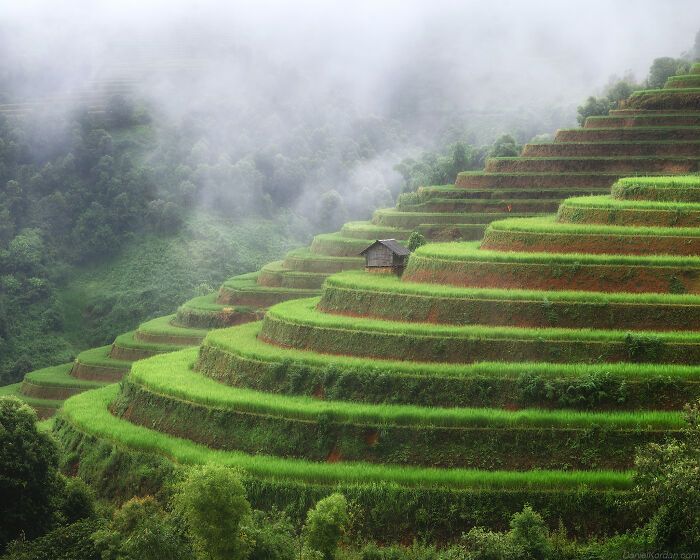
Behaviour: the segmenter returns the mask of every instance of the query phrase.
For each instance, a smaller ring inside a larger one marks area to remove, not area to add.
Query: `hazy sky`
[[[196,121],[195,137],[210,147],[211,158],[224,157],[233,163],[261,150],[303,158],[303,145],[309,130],[332,130],[335,144],[329,148],[317,178],[307,178],[298,206],[312,206],[319,193],[334,187],[349,200],[364,187],[398,189],[401,179],[392,167],[404,156],[439,148],[458,138],[479,144],[491,143],[500,133],[514,133],[522,141],[564,126],[575,126],[576,106],[589,95],[599,93],[611,76],[632,73],[641,82],[655,57],[678,56],[692,46],[700,24],[700,0],[530,0],[526,1],[372,0],[253,0],[249,1],[171,0],[0,0],[0,99],[29,100],[122,74],[130,79],[169,123]],[[344,168],[344,146],[354,140],[362,141],[363,134],[396,134],[371,160],[356,162],[351,170]],[[380,127],[366,126],[366,119],[381,119]],[[239,185],[227,184],[215,188],[234,192]],[[174,66],[177,72],[162,72]]]
[[[382,94],[394,80],[408,77],[414,82],[422,77],[415,68],[429,68],[441,79],[430,76],[431,86],[451,89],[463,103],[482,106],[487,102],[512,102],[512,94],[541,101],[580,96],[602,86],[610,75],[631,71],[641,79],[655,56],[676,56],[689,47],[700,25],[700,3],[696,0],[543,0],[486,2],[434,0],[275,1],[271,0],[240,1],[116,0],[103,1],[65,0],[5,0],[0,6],[0,23],[6,52],[30,61],[63,68],[66,76],[81,76],[87,68],[96,69],[118,50],[115,45],[141,48],[141,56],[158,56],[162,51],[210,58],[231,49],[231,45],[242,46],[283,66],[317,78],[321,89],[330,83],[343,86],[344,92],[360,103],[381,102]]]

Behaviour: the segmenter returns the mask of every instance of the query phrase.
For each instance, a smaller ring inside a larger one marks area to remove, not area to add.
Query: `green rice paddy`
[[[316,422],[323,413],[335,421],[356,424],[418,426],[475,427],[523,427],[527,426],[569,428],[597,426],[618,429],[678,429],[684,425],[682,414],[675,412],[581,412],[566,410],[549,411],[530,409],[516,411],[488,408],[436,408],[389,404],[369,404],[319,400],[308,397],[278,395],[222,385],[191,370],[197,356],[196,350],[186,350],[134,363],[128,380],[140,384],[157,393],[182,400],[220,408]]]
[[[339,483],[370,484],[396,484],[409,487],[484,488],[500,489],[517,488],[578,488],[582,486],[607,489],[630,489],[632,485],[631,473],[614,471],[554,471],[534,470],[525,472],[422,468],[417,467],[374,465],[358,462],[350,463],[321,464],[303,460],[285,459],[262,455],[249,455],[241,452],[214,450],[181,438],[174,437],[115,418],[109,413],[108,406],[119,390],[116,384],[72,397],[65,402],[60,416],[85,433],[137,450],[159,454],[181,464],[194,464],[211,463],[240,468],[256,477],[330,485]]]
[[[469,325],[462,326],[440,325],[429,323],[414,323],[342,316],[323,313],[316,310],[318,298],[285,301],[272,307],[267,312],[266,321],[277,321],[287,324],[303,325],[321,329],[331,329],[348,332],[361,331],[423,337],[446,338],[460,338],[478,340],[492,340],[507,339],[545,341],[589,341],[624,342],[630,333],[624,331],[587,329],[551,328],[529,328]],[[635,331],[635,336],[643,337],[648,336],[653,337],[661,343],[675,342],[693,344],[700,344],[700,333],[688,332],[677,332]]]
[[[209,332],[203,346],[213,347],[245,359],[268,363],[296,363],[315,368],[347,369],[359,372],[380,373],[391,376],[476,377],[515,378],[524,373],[546,377],[581,377],[597,374],[613,375],[633,381],[656,377],[700,381],[700,366],[687,366],[663,364],[635,364],[623,363],[583,364],[489,362],[479,362],[468,364],[458,364],[427,362],[415,362],[321,354],[307,350],[280,347],[266,343],[258,338],[262,323],[258,322]]]
[[[413,255],[425,261],[481,262],[553,264],[615,265],[694,268],[700,267],[700,257],[680,256],[669,256],[605,255],[578,253],[534,253],[479,250],[479,243],[463,242],[465,243],[438,243],[425,245],[417,249]]]

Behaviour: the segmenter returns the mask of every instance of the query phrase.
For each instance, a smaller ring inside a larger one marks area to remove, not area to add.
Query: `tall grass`
[[[573,265],[577,264],[596,265],[615,265],[700,268],[700,257],[676,256],[659,256],[617,255],[570,253],[541,253],[519,252],[491,251],[479,249],[479,242],[468,242],[456,243],[430,243],[419,248],[413,253],[416,257],[431,260],[478,262],[519,263],[538,264],[552,264]]]
[[[549,234],[602,235],[645,237],[700,237],[700,228],[676,227],[641,226],[566,223],[557,221],[555,216],[543,217],[508,219],[495,221],[490,224],[489,229],[502,231],[523,232],[531,232]],[[696,261],[700,264],[700,257]]]
[[[250,293],[260,292],[263,293],[280,293],[282,294],[297,293],[301,296],[308,295],[317,294],[319,290],[313,289],[287,288],[281,287],[270,287],[257,284],[257,278],[260,272],[255,272],[234,277],[224,282],[222,287],[235,291]]]
[[[34,407],[49,408],[59,408],[63,401],[57,400],[42,399],[33,397],[29,397],[22,394],[20,392],[21,383],[17,383],[0,387],[0,398],[5,397],[16,397],[23,401],[27,404]]]
[[[438,487],[458,489],[490,488],[495,489],[516,489],[577,488],[583,486],[605,489],[629,489],[632,485],[631,473],[611,471],[484,471],[469,469],[444,469],[374,465],[362,463],[315,463],[303,460],[278,458],[262,455],[251,455],[234,451],[213,450],[185,439],[170,436],[115,418],[109,413],[108,406],[119,390],[116,384],[75,396],[65,402],[61,416],[85,433],[136,450],[160,454],[180,464],[193,464],[212,463],[241,468],[256,477],[320,484],[350,483],[363,485],[382,484],[396,484],[409,487]]]
[[[610,208],[622,210],[657,210],[682,213],[685,212],[696,212],[700,211],[700,203],[687,202],[643,200],[629,200],[613,198],[608,195],[602,195],[600,196],[594,196],[572,197],[567,199],[562,202],[562,206],[571,207],[594,208]]]
[[[85,365],[115,368],[130,368],[132,362],[128,361],[114,359],[108,356],[111,349],[111,345],[107,345],[100,347],[94,348],[81,352],[77,357],[77,361]]]
[[[639,133],[650,132],[669,132],[679,130],[683,130],[698,131],[700,134],[700,126],[688,125],[674,126],[666,125],[664,126],[654,126],[629,128],[611,127],[602,127],[589,130],[593,134],[600,131],[613,131],[620,134],[621,136],[630,135],[635,135]],[[558,129],[564,132],[584,132],[588,129],[580,128],[565,128],[561,129]],[[595,120],[610,118],[606,116],[592,116],[588,119],[597,119]],[[669,114],[664,115],[669,117]]]
[[[665,176],[647,176],[627,177],[618,179],[613,186],[633,187],[637,186],[648,187],[700,187],[700,175],[669,175]]]
[[[649,89],[637,90],[632,93],[630,97],[632,98],[644,95],[655,94],[691,94],[696,93],[700,94],[700,88],[671,88],[667,89],[661,88],[656,89]]]
[[[586,119],[600,120],[619,119],[628,119],[647,120],[662,117],[662,118],[669,117],[676,117],[697,116],[697,113],[688,111],[687,113],[667,113],[655,112],[651,114],[640,114],[629,116],[626,115],[622,116],[617,115],[605,116],[590,116]],[[673,91],[671,90],[640,90],[632,94],[642,95],[650,92],[659,93],[665,93]],[[687,90],[683,89],[679,89],[679,92],[687,93]],[[669,126],[666,128],[678,128]]]
[[[698,156],[659,156],[640,155],[636,156],[548,156],[540,157],[514,156],[489,158],[489,159],[499,161],[515,161],[519,162],[528,161],[584,161],[635,161],[657,160],[666,161],[695,161],[700,159]]]
[[[365,232],[367,233],[372,232],[389,233],[394,232],[398,234],[410,233],[410,230],[389,226],[383,226],[364,221],[354,221],[352,222],[347,222],[342,226],[341,233],[354,231],[359,232]]]
[[[141,324],[138,329],[141,332],[152,334],[166,335],[175,337],[179,336],[186,337],[195,337],[199,336],[204,337],[209,329],[201,329],[177,326],[172,323],[176,316],[174,314],[167,316],[156,318]]]
[[[326,273],[320,272],[299,271],[287,268],[283,263],[283,261],[274,261],[264,265],[261,270],[263,272],[268,272],[276,274],[281,274],[286,276],[304,278],[314,278],[327,275]]]
[[[211,346],[246,359],[269,363],[293,363],[331,371],[346,369],[359,372],[380,373],[391,376],[479,377],[514,378],[524,374],[553,378],[558,377],[581,377],[593,375],[610,375],[626,379],[631,382],[648,380],[659,377],[682,380],[700,381],[700,366],[685,366],[662,364],[640,364],[618,363],[581,364],[490,362],[479,362],[467,364],[456,364],[425,362],[413,362],[320,354],[312,351],[280,347],[265,343],[258,338],[262,322],[256,322],[229,328],[211,331],[204,341],[204,346]]]
[[[324,285],[329,288],[348,290],[348,297],[352,297],[352,292],[361,291],[369,291],[381,293],[414,295],[428,298],[432,297],[462,299],[529,301],[565,301],[606,304],[613,303],[648,305],[700,305],[700,295],[645,293],[640,294],[572,291],[557,291],[459,287],[447,285],[404,281],[394,276],[370,274],[357,270],[338,273],[328,277]]]
[[[286,256],[290,258],[305,259],[334,262],[344,262],[353,263],[357,261],[363,261],[362,257],[344,257],[334,256],[312,253],[308,247],[305,247],[289,251]]]
[[[69,375],[72,368],[72,363],[45,368],[27,373],[24,378],[26,381],[34,385],[49,386],[68,387],[89,389],[102,386],[104,383],[97,381],[85,380],[76,378]]]
[[[360,250],[364,247],[366,240],[362,239],[346,237],[339,233],[333,233],[319,234],[314,237],[314,242],[320,242],[337,244],[344,245],[353,245],[362,246]]]
[[[148,342],[142,341],[135,338],[135,331],[130,331],[132,332],[125,333],[116,337],[114,344],[122,348],[127,348],[142,349],[163,352],[169,352],[178,350],[182,348],[182,346],[174,344],[168,344]]]
[[[319,312],[316,308],[319,298],[291,300],[277,304],[268,310],[266,320],[276,320],[283,323],[303,325],[325,329],[335,329],[349,331],[373,331],[380,333],[400,334],[408,336],[447,337],[479,339],[487,340],[502,339],[529,340],[543,341],[550,340],[625,342],[630,333],[623,331],[609,330],[561,328],[536,328],[470,325],[457,326],[426,323],[414,323],[366,318],[358,318]],[[643,331],[635,331],[634,336],[639,338],[652,337],[660,343],[673,342],[696,344],[700,343],[700,333],[683,331],[671,332]]]
[[[246,412],[316,422],[323,414],[338,422],[365,425],[433,426],[459,428],[487,427],[498,428],[530,427],[585,428],[596,426],[611,429],[677,429],[683,426],[682,414],[675,412],[582,412],[567,410],[554,411],[531,409],[513,411],[491,408],[439,408],[392,404],[372,404],[336,401],[324,401],[303,396],[286,396],[227,386],[192,371],[191,367],[196,359],[196,350],[186,350],[141,361],[134,364],[128,380],[135,382],[154,392],[189,402]]]
[[[628,146],[647,145],[651,146],[664,145],[693,145],[700,144],[700,140],[606,140],[602,141],[590,142],[583,141],[565,142],[564,145],[571,146],[589,146],[593,145],[598,146]],[[551,146],[554,142],[528,142],[528,146]],[[650,127],[651,131],[659,129],[673,130],[679,127]],[[562,130],[582,130],[580,129],[559,129]],[[637,130],[642,127],[638,127],[633,130]],[[618,128],[613,130],[620,130]]]

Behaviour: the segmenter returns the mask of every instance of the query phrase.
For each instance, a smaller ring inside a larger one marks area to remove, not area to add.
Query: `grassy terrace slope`
[[[631,254],[686,255],[691,256],[700,254],[700,228],[660,227],[605,225],[586,222],[582,223],[571,223],[560,221],[556,217],[512,219],[493,222],[486,230],[481,247],[490,250],[598,254]]]
[[[251,388],[272,393],[318,395],[333,399],[361,402],[415,403],[430,406],[496,406],[516,409],[522,406],[556,408],[642,409],[651,407],[678,409],[693,395],[700,395],[700,367],[652,364],[621,363],[581,364],[479,362],[471,364],[430,363],[396,360],[383,360],[323,354],[305,350],[284,348],[264,343],[258,336],[262,324],[253,323],[235,328],[211,332],[201,348],[196,369],[206,375],[229,385]],[[589,395],[586,390],[596,386],[596,381],[604,381],[605,390]]]
[[[537,252],[533,253],[480,250],[477,243],[447,243],[423,246],[412,257],[404,274],[405,281],[424,282],[483,288],[549,290],[567,290],[600,292],[661,293],[700,293],[700,257],[605,255]]]
[[[379,320],[339,316],[320,312],[315,309],[317,299],[283,302],[268,311],[260,337],[265,341],[278,346],[300,348],[326,353],[388,359],[406,359],[430,362],[468,363],[486,361],[528,362],[542,360],[553,362],[655,362],[685,364],[694,364],[700,360],[700,335],[692,332],[655,333],[650,340],[650,333],[642,332],[634,336],[624,331],[589,329],[533,329],[513,327],[489,327],[481,325],[454,326]]]
[[[682,176],[676,177],[652,178],[648,177],[624,178],[613,185],[611,192],[613,198],[626,200],[682,202],[700,202],[700,192],[697,187],[700,186],[700,176]]]
[[[523,469],[536,462],[543,468],[558,467],[563,460],[575,468],[629,467],[633,446],[648,441],[655,441],[682,425],[680,414],[673,412],[595,412],[530,410],[512,411],[484,408],[433,408],[414,405],[366,404],[277,395],[221,385],[190,370],[197,352],[184,351],[137,364],[111,407],[113,413],[132,422],[214,447],[325,461],[334,452],[347,461],[434,466]],[[593,438],[580,430],[595,425],[606,434]],[[206,421],[213,416],[218,417],[216,422]]]
[[[310,503],[333,491],[341,491],[362,510],[372,514],[359,522],[358,532],[370,537],[396,541],[405,539],[407,534],[421,534],[427,537],[448,540],[476,522],[501,527],[510,510],[525,501],[541,509],[546,507],[553,515],[575,523],[575,534],[601,533],[621,528],[637,519],[629,506],[626,490],[632,486],[629,472],[611,471],[488,471],[454,468],[446,469],[368,464],[359,462],[330,464],[234,451],[215,450],[183,438],[178,438],[115,418],[107,409],[119,390],[113,386],[72,397],[67,403],[55,431],[64,445],[87,455],[98,441],[118,458],[121,446],[162,457],[182,464],[215,463],[244,469],[249,499],[258,507],[289,506],[299,519]],[[600,522],[601,518],[610,519],[605,525]],[[431,518],[424,517],[427,511],[431,512]],[[586,504],[586,512],[578,506]]]
[[[367,275],[357,272],[346,272],[329,278],[318,307],[321,311],[345,315],[441,324],[515,325],[521,327],[543,328],[548,327],[643,330],[700,330],[700,297],[693,295],[659,294],[643,294],[506,289],[468,288],[407,282],[391,276]]]

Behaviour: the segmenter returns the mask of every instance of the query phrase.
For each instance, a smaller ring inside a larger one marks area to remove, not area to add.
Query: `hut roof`
[[[383,240],[377,240],[370,245],[361,252],[360,255],[363,255],[376,245],[380,244],[386,247],[394,253],[400,256],[406,256],[410,254],[409,250],[394,239],[385,239]]]

